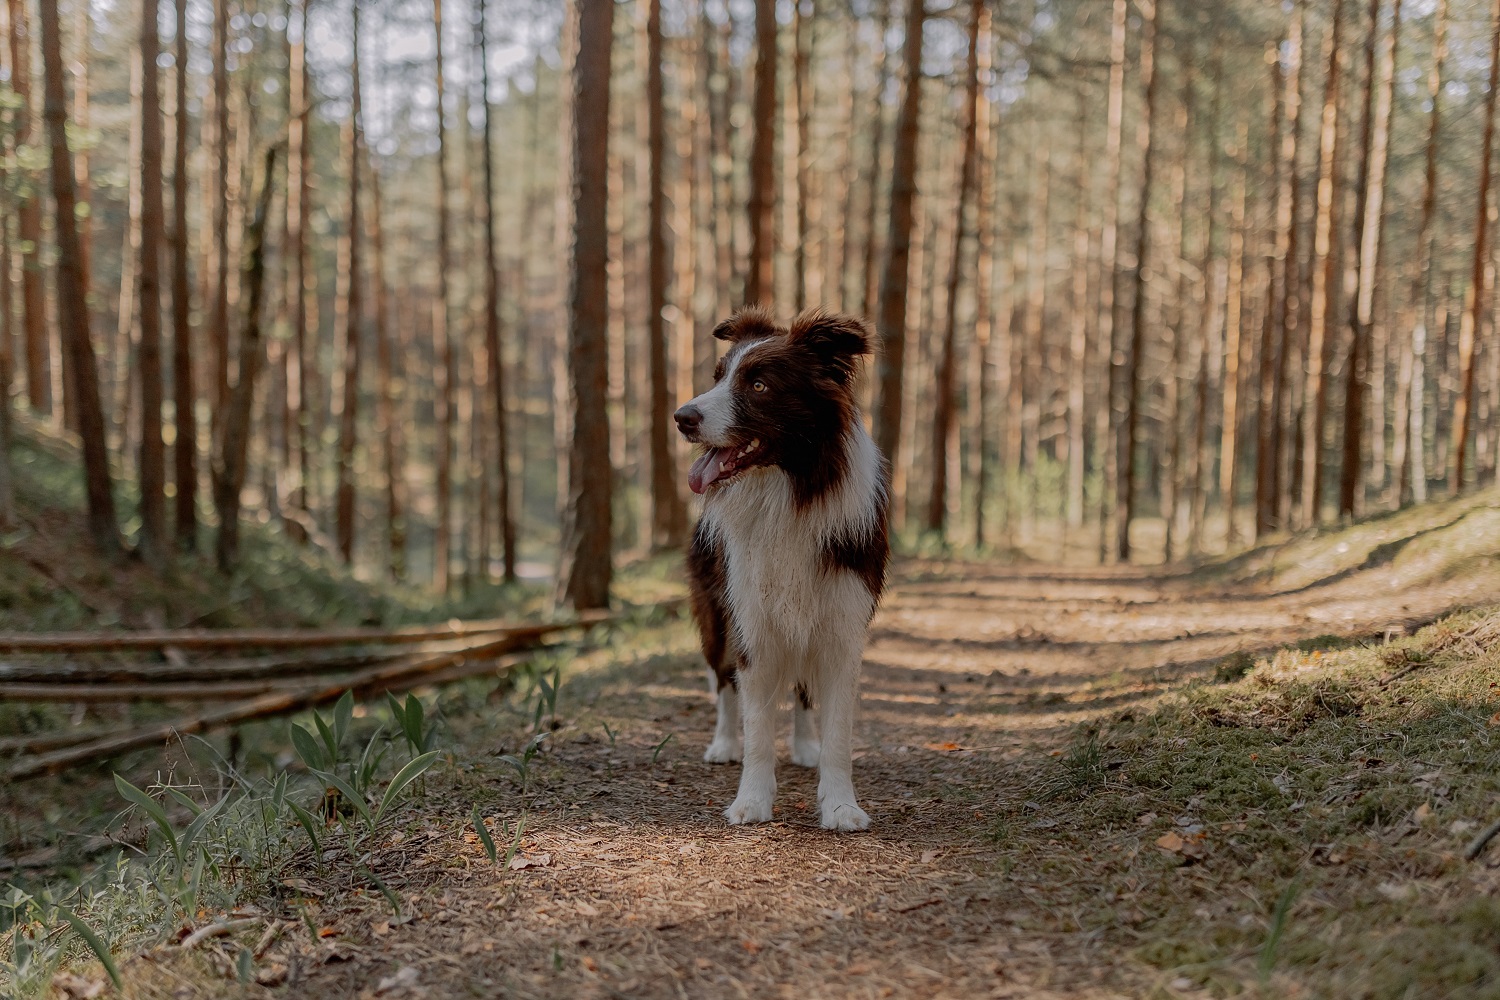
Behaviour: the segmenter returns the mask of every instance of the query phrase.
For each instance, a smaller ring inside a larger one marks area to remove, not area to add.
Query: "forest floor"
[[[516,751],[528,736],[524,707],[494,703],[446,713],[453,766],[433,773],[418,809],[364,859],[387,894],[309,875],[278,905],[301,918],[188,953],[167,945],[120,961],[127,997],[853,997],[1500,996],[1500,872],[1462,857],[1465,844],[1500,812],[1500,625],[1485,609],[1500,600],[1500,495],[1488,493],[1297,540],[1190,573],[907,562],[899,566],[866,656],[854,778],[872,830],[840,836],[817,827],[815,774],[782,761],[776,822],[729,828],[720,813],[735,791],[738,768],[701,762],[714,718],[690,627],[680,620],[637,627],[572,662],[556,707],[562,720],[524,787],[497,754]],[[527,821],[510,866],[490,863],[468,818],[473,804],[499,822]],[[260,939],[254,977],[231,956]]]

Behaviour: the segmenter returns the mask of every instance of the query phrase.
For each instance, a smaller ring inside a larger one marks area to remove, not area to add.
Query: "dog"
[[[742,308],[712,332],[731,346],[716,368],[714,385],[675,411],[676,425],[686,439],[705,447],[689,471],[689,487],[703,498],[703,508],[687,558],[693,610],[718,707],[717,729],[704,757],[711,762],[743,761],[738,793],[724,814],[731,825],[770,821],[776,791],[775,740],[777,710],[788,687],[796,690],[792,762],[819,769],[818,797],[822,827],[842,831],[867,830],[871,819],[857,802],[852,781],[852,733],[866,633],[884,589],[888,554],[889,466],[863,425],[854,390],[862,359],[872,351],[872,333],[861,319],[822,311],[805,312],[783,327],[767,309]],[[815,704],[821,743],[812,725]]]

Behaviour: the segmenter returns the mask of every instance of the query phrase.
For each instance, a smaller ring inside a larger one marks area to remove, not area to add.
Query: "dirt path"
[[[1208,593],[1188,578],[1101,571],[983,570],[908,564],[875,625],[866,663],[855,775],[857,789],[875,824],[867,835],[833,835],[816,826],[815,775],[783,761],[777,823],[730,829],[719,815],[735,789],[738,769],[701,763],[713,716],[686,627],[673,625],[659,651],[582,673],[564,692],[578,708],[536,770],[520,870],[499,874],[484,860],[472,831],[460,842],[452,824],[403,830],[378,870],[406,900],[407,922],[394,924],[379,896],[326,906],[331,935],[317,956],[291,956],[291,992],[299,996],[734,997],[1107,997],[1178,991],[1131,955],[1139,917],[1124,900],[1103,923],[1082,901],[1105,893],[1107,862],[1084,855],[1070,868],[1049,865],[1047,807],[1028,802],[1037,774],[1086,720],[1148,703],[1224,654],[1327,633],[1380,633],[1480,597],[1478,584],[1457,582],[1378,595],[1359,577],[1290,594]],[[477,735],[471,759],[461,758],[459,791],[501,818],[520,813],[514,780]],[[1036,842],[1035,866],[1001,861],[993,844],[1017,836]]]

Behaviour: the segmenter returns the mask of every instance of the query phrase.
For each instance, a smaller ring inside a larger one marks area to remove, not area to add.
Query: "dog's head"
[[[707,448],[690,470],[689,485],[698,494],[724,489],[746,472],[761,467],[780,467],[799,484],[799,497],[837,480],[843,471],[843,438],[857,416],[854,388],[860,358],[872,351],[871,334],[865,323],[856,317],[817,310],[801,314],[788,326],[777,324],[769,311],[756,307],[743,309],[717,326],[714,336],[733,345],[717,365],[714,386],[676,410],[678,428],[687,439]]]

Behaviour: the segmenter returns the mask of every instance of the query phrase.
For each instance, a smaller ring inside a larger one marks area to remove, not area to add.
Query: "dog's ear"
[[[739,309],[732,316],[718,324],[712,332],[713,338],[733,344],[748,339],[756,339],[783,334],[785,331],[776,324],[774,317],[768,309],[760,306],[747,306]]]
[[[814,310],[802,314],[793,321],[789,334],[789,339],[806,347],[832,368],[842,383],[855,375],[858,357],[873,353],[873,334],[864,320],[853,315]]]

